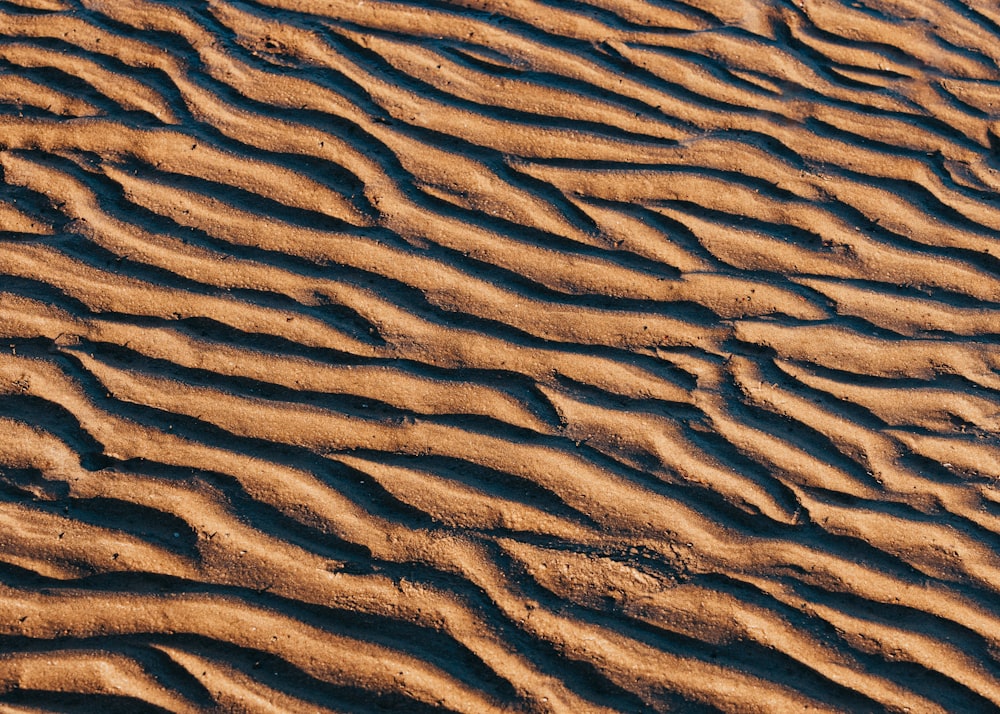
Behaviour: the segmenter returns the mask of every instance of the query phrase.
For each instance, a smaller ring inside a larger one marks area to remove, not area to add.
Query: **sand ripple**
[[[979,0],[682,0],[451,2],[267,0],[5,0],[0,8],[0,708],[12,711],[463,712],[850,711],[989,712],[1000,707],[1000,204],[1000,10]]]

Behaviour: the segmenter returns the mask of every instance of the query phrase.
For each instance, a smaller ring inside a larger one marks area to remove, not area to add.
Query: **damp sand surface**
[[[14,712],[802,712],[991,712],[1000,705],[1000,9],[986,0],[635,0],[440,2],[313,0],[4,0],[0,18],[0,710]]]

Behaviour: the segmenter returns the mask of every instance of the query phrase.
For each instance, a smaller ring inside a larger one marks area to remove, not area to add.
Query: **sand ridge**
[[[0,0],[0,709],[12,711],[288,712],[993,711],[1000,707],[1000,205],[1000,10],[978,0],[677,0],[460,0],[430,3],[372,0]]]

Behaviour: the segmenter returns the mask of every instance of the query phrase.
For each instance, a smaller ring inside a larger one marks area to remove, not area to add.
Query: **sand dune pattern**
[[[1000,8],[987,0],[458,0],[444,3],[397,0],[4,0],[0,5],[0,703],[3,711],[241,712],[996,711],[1000,703]]]

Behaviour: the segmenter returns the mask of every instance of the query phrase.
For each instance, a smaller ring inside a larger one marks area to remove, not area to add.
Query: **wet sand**
[[[1000,709],[1000,9],[986,0],[636,0],[441,2],[309,0],[5,0],[0,2],[0,704],[2,712],[801,712],[985,712]]]

